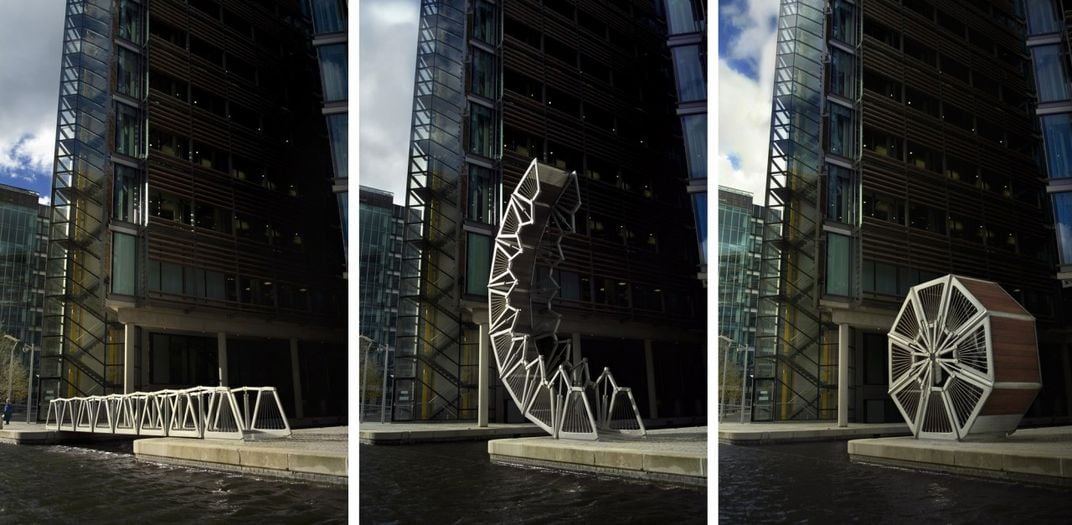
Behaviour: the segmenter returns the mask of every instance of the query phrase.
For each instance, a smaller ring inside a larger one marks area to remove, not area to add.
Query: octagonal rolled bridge
[[[996,283],[958,276],[949,275],[911,287],[888,335],[889,355],[889,393],[915,437],[959,439],[975,436],[1008,434],[1014,431],[1041,388],[1041,381],[1034,318]]]
[[[559,289],[552,272],[564,258],[561,249],[562,235],[575,232],[575,213],[580,207],[580,195],[575,172],[567,172],[538,162],[534,159],[513,192],[501,219],[492,257],[488,288],[488,299],[492,350],[502,383],[524,416],[556,438],[597,439],[599,430],[644,434],[645,429],[630,388],[618,386],[608,368],[593,382],[586,359],[572,365],[569,360],[571,344],[558,338],[560,315],[551,308]]]

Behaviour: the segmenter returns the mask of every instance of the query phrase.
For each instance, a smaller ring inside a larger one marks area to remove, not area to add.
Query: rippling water
[[[718,449],[719,493],[719,523],[726,523],[842,523],[847,522],[896,523],[1069,523],[1072,518],[1072,491],[901,469],[850,463],[844,442],[761,446],[757,447],[720,445]]]
[[[106,450],[60,446],[18,446],[0,445],[0,523],[251,523],[346,523],[347,491],[342,487],[264,478],[136,461],[127,444]]]
[[[372,524],[401,523],[626,523],[706,523],[706,490],[658,485],[607,477],[491,464],[488,458],[486,441],[464,443],[382,446],[360,445],[360,521]]]

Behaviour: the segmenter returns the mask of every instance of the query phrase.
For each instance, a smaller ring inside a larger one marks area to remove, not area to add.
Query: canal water
[[[850,463],[844,442],[819,443],[774,445],[756,447],[720,445],[718,449],[719,523],[846,523],[850,522],[883,523],[1029,523],[1036,525],[1047,523],[1069,523],[1072,519],[1072,491],[895,468]]]
[[[91,448],[64,446],[0,446],[0,523],[96,524],[115,523],[250,523],[274,524],[347,523],[347,491],[345,487],[290,481],[135,461],[129,442],[121,445],[95,445]]]
[[[461,443],[384,446],[360,445],[359,473],[360,479],[360,519],[362,524],[461,523],[639,523],[670,524],[707,523],[706,489],[657,485],[608,477],[492,464],[488,458],[486,441]]]

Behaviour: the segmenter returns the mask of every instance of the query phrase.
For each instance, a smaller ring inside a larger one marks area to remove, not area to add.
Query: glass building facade
[[[678,116],[673,52],[667,46],[665,3],[633,0],[613,6],[594,0],[518,0],[504,3],[484,0],[422,0],[419,25],[396,363],[395,419],[475,419],[478,325],[487,322],[487,284],[493,240],[503,206],[532,159],[579,174],[582,205],[576,233],[562,241],[566,260],[555,272],[562,289],[555,310],[564,313],[559,336],[572,339],[575,357],[631,375],[642,415],[697,417],[705,413],[702,398],[704,378],[695,363],[703,361],[704,302],[701,282],[695,278],[700,262],[699,238],[706,240],[706,218],[697,223],[691,203],[706,213],[706,200],[691,198],[686,188],[690,172],[705,186],[706,87],[699,44],[703,33],[692,18],[689,44],[682,49],[683,104],[692,104],[687,124]],[[493,403],[493,420],[507,421],[517,416],[501,403]],[[691,151],[686,154],[682,127],[690,130]]]
[[[323,112],[326,122],[331,155],[331,164],[333,169],[332,190],[337,196],[343,239],[343,253],[347,254],[348,166],[348,61],[348,3],[344,0],[307,0],[309,13],[312,19],[314,33],[312,42],[318,56],[324,105]]]
[[[45,262],[47,250],[48,208],[38,204],[39,197],[35,192],[0,184],[0,335],[10,336],[16,339],[23,345],[16,348],[17,359],[25,364],[31,359],[30,348],[40,349],[42,341],[42,317],[44,304]],[[14,394],[15,399],[24,399],[24,392]]]
[[[1060,290],[1052,276],[1053,244],[1047,233],[1049,209],[1039,178],[1049,169],[1051,185],[1061,171],[1066,123],[1056,105],[1068,97],[1062,48],[1044,48],[1055,40],[1028,37],[1030,26],[1054,27],[1043,14],[1033,14],[1031,5],[1051,2],[1026,2],[1028,19],[1009,2],[879,2],[782,0],[780,9],[766,206],[779,213],[764,237],[757,332],[755,420],[847,418],[862,422],[900,420],[886,393],[883,373],[850,374],[850,384],[838,385],[838,370],[883,370],[886,350],[885,334],[910,286],[949,273],[996,281],[1037,317],[1043,340],[1060,337],[1048,330],[1059,322]],[[1052,414],[1061,386],[1044,389],[1031,413]],[[1043,345],[1041,357],[1060,371],[1069,361],[1051,346]],[[1038,155],[1041,135],[1048,155]],[[849,401],[839,402],[839,387]]]
[[[707,243],[707,131],[706,48],[706,0],[665,0],[665,11],[668,27],[668,46],[671,50],[674,65],[678,104],[677,108],[684,140],[684,151],[688,168],[688,190],[693,210],[697,235],[700,246],[700,277],[706,285]]]
[[[287,415],[345,417],[345,312],[341,239],[337,200],[331,192],[331,152],[324,123],[316,62],[305,52],[313,29],[294,2],[142,0],[67,0],[65,21],[55,164],[51,202],[41,378],[44,403],[50,398],[209,384],[278,386]]]
[[[718,250],[719,286],[718,290],[719,312],[719,335],[726,337],[743,348],[755,348],[759,291],[761,252],[765,215],[763,206],[753,204],[752,193],[722,186],[718,187]]]

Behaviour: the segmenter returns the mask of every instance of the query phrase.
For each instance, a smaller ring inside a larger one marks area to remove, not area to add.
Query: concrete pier
[[[849,423],[844,427],[838,426],[838,421],[807,421],[803,422],[747,423],[724,422],[718,425],[718,439],[720,443],[739,445],[755,445],[798,442],[833,441],[872,437],[910,435],[910,431],[905,423]]]
[[[848,442],[848,452],[852,462],[871,463],[1038,484],[1066,487],[1072,487],[1072,426],[1017,430],[1012,436],[1003,439],[956,442],[951,440],[918,439],[906,437],[852,440]]]
[[[441,423],[361,423],[359,429],[359,442],[363,444],[380,445],[410,444],[421,443],[460,441],[477,441],[491,439],[546,435],[545,431],[533,424],[513,424],[491,423],[486,427],[481,427],[475,422],[443,422]]]
[[[238,440],[174,438],[145,438],[134,441],[134,455],[140,460],[251,474],[299,479],[337,484],[346,484],[348,460],[347,449],[347,427],[296,429],[289,438],[268,439],[250,442]]]
[[[707,451],[707,427],[691,427],[687,428],[651,430],[645,437],[601,435],[599,441],[554,439],[550,436],[493,440],[488,443],[489,456],[493,462],[506,465],[535,466],[560,470],[608,475],[660,482],[700,486],[706,486],[708,474]]]

